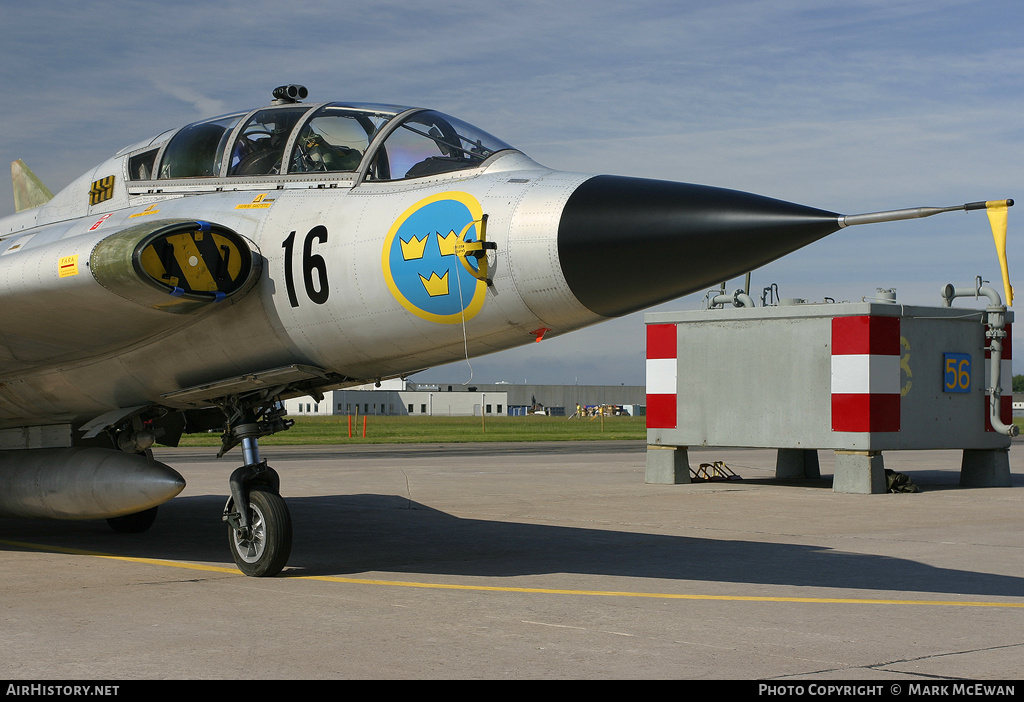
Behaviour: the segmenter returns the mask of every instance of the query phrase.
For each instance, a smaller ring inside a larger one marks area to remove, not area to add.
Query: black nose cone
[[[580,302],[597,314],[610,317],[626,314],[701,290],[761,266],[840,229],[837,214],[748,193],[699,185],[613,176],[597,176],[584,182],[569,198],[561,216],[558,235],[560,263],[569,287]]]

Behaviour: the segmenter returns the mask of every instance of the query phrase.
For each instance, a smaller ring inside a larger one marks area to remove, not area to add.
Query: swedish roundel
[[[461,255],[461,244],[478,240],[478,228],[482,219],[482,208],[475,198],[466,193],[453,191],[438,194],[419,201],[403,213],[393,224],[384,243],[382,255],[382,268],[389,290],[403,307],[422,319],[439,323],[455,324],[473,318],[483,307],[487,285],[473,275],[479,269],[475,259]]]

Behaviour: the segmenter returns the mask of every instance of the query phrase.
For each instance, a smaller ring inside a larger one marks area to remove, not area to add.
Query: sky
[[[0,82],[6,89],[0,157],[24,160],[54,193],[123,147],[198,119],[267,104],[272,87],[293,82],[308,86],[311,101],[350,100],[431,107],[477,125],[553,169],[691,182],[737,189],[847,214],[1018,197],[1021,205],[1009,212],[1009,271],[1024,279],[1024,4],[1016,0],[845,0],[690,0],[466,2],[394,0],[265,2],[261,0],[150,3],[116,0],[23,2],[0,0]],[[901,303],[939,306],[942,285],[972,286],[977,275],[1003,289],[986,214],[957,212],[926,219],[846,229],[752,273],[752,298],[774,283],[783,297],[858,301],[894,287]],[[413,375],[418,382],[644,384],[644,322],[642,312],[516,349]],[[656,309],[689,311],[703,307],[699,292]],[[0,214],[14,213],[10,187],[0,189]],[[1014,344],[1024,350],[1024,325],[1019,323]],[[984,307],[971,298],[956,306]],[[1015,361],[1015,373],[1024,372],[1024,358]]]

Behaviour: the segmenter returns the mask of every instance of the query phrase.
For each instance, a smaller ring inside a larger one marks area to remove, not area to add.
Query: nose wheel
[[[228,540],[233,558],[237,566],[245,575],[257,577],[274,576],[284,568],[290,555],[292,540],[292,526],[290,514],[283,497],[263,486],[249,490],[249,527],[231,526],[229,519]]]
[[[260,460],[256,436],[249,436],[242,439],[243,455],[247,463],[234,471],[229,479],[230,493],[222,518],[228,525],[228,541],[234,562],[245,576],[268,577],[278,574],[285,566],[290,555],[292,543],[292,523],[287,504],[280,494],[280,480],[276,471]]]

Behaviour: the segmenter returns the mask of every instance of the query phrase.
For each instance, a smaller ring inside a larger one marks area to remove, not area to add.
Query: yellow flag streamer
[[[1007,218],[1007,200],[998,200],[986,202],[986,209],[992,230],[1001,269],[1007,306],[1012,306],[1013,296],[1013,289],[1009,282],[1006,252]]]

